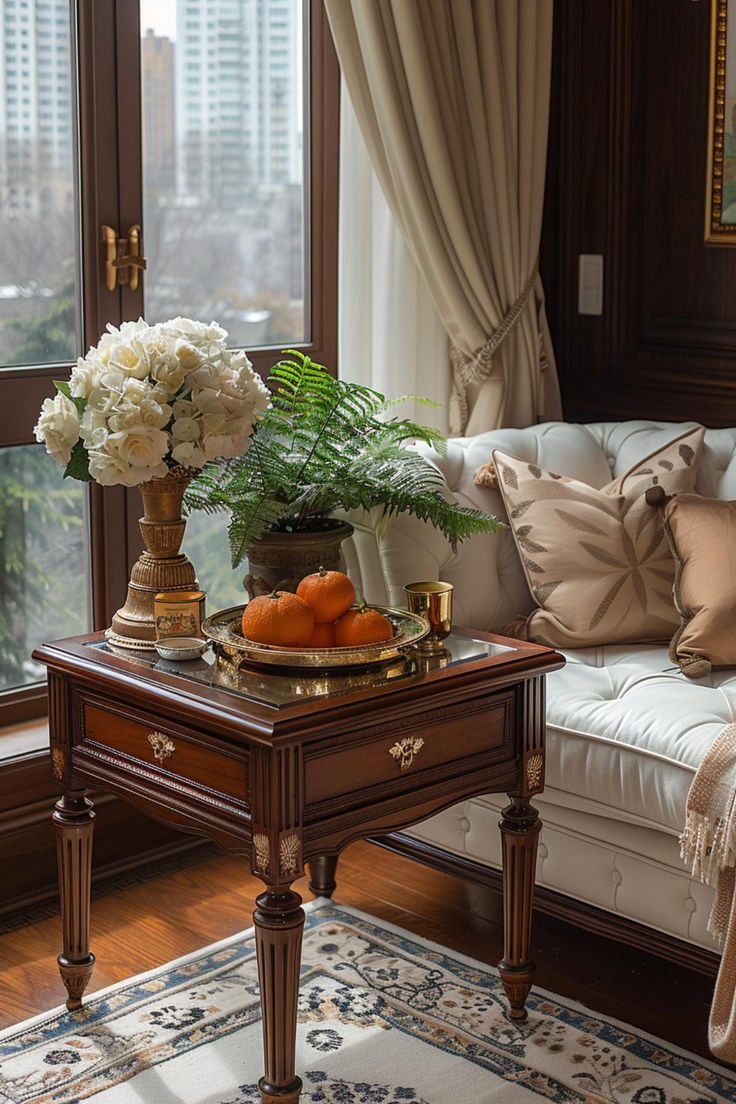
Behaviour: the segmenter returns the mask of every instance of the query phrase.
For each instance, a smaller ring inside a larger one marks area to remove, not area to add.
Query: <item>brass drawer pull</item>
[[[412,764],[416,755],[424,745],[424,740],[419,737],[408,737],[401,739],[389,749],[389,754],[395,758],[398,762],[402,771],[408,769]]]
[[[148,740],[153,750],[154,758],[161,763],[172,756],[176,750],[174,742],[163,733],[158,730],[148,734]]]

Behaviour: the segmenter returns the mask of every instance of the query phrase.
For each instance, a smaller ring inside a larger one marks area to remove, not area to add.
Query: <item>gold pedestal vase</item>
[[[164,477],[151,480],[138,486],[143,500],[144,515],[138,522],[146,548],[132,568],[125,603],[113,617],[111,626],[106,632],[107,640],[116,647],[154,651],[155,631],[154,596],[161,591],[185,591],[198,589],[195,569],[187,557],[179,552],[186,524],[181,514],[183,496],[192,475],[184,468],[176,466]]]

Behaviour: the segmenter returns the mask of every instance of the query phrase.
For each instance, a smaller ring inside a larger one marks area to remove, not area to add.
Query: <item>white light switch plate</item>
[[[601,315],[603,302],[603,256],[599,254],[579,254],[579,263],[578,312],[584,315]]]

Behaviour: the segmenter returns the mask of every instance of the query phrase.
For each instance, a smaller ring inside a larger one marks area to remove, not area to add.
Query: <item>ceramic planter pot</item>
[[[293,591],[301,579],[323,566],[328,570],[339,570],[341,566],[341,543],[354,532],[350,523],[336,521],[328,528],[314,532],[268,533],[254,543],[249,555],[249,571],[243,581],[249,599],[279,589]]]

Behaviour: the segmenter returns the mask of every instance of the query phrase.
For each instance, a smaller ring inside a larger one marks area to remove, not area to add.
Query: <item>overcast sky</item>
[[[148,29],[152,29],[159,35],[165,35],[174,40],[176,33],[176,0],[140,0],[140,19],[142,36]]]

